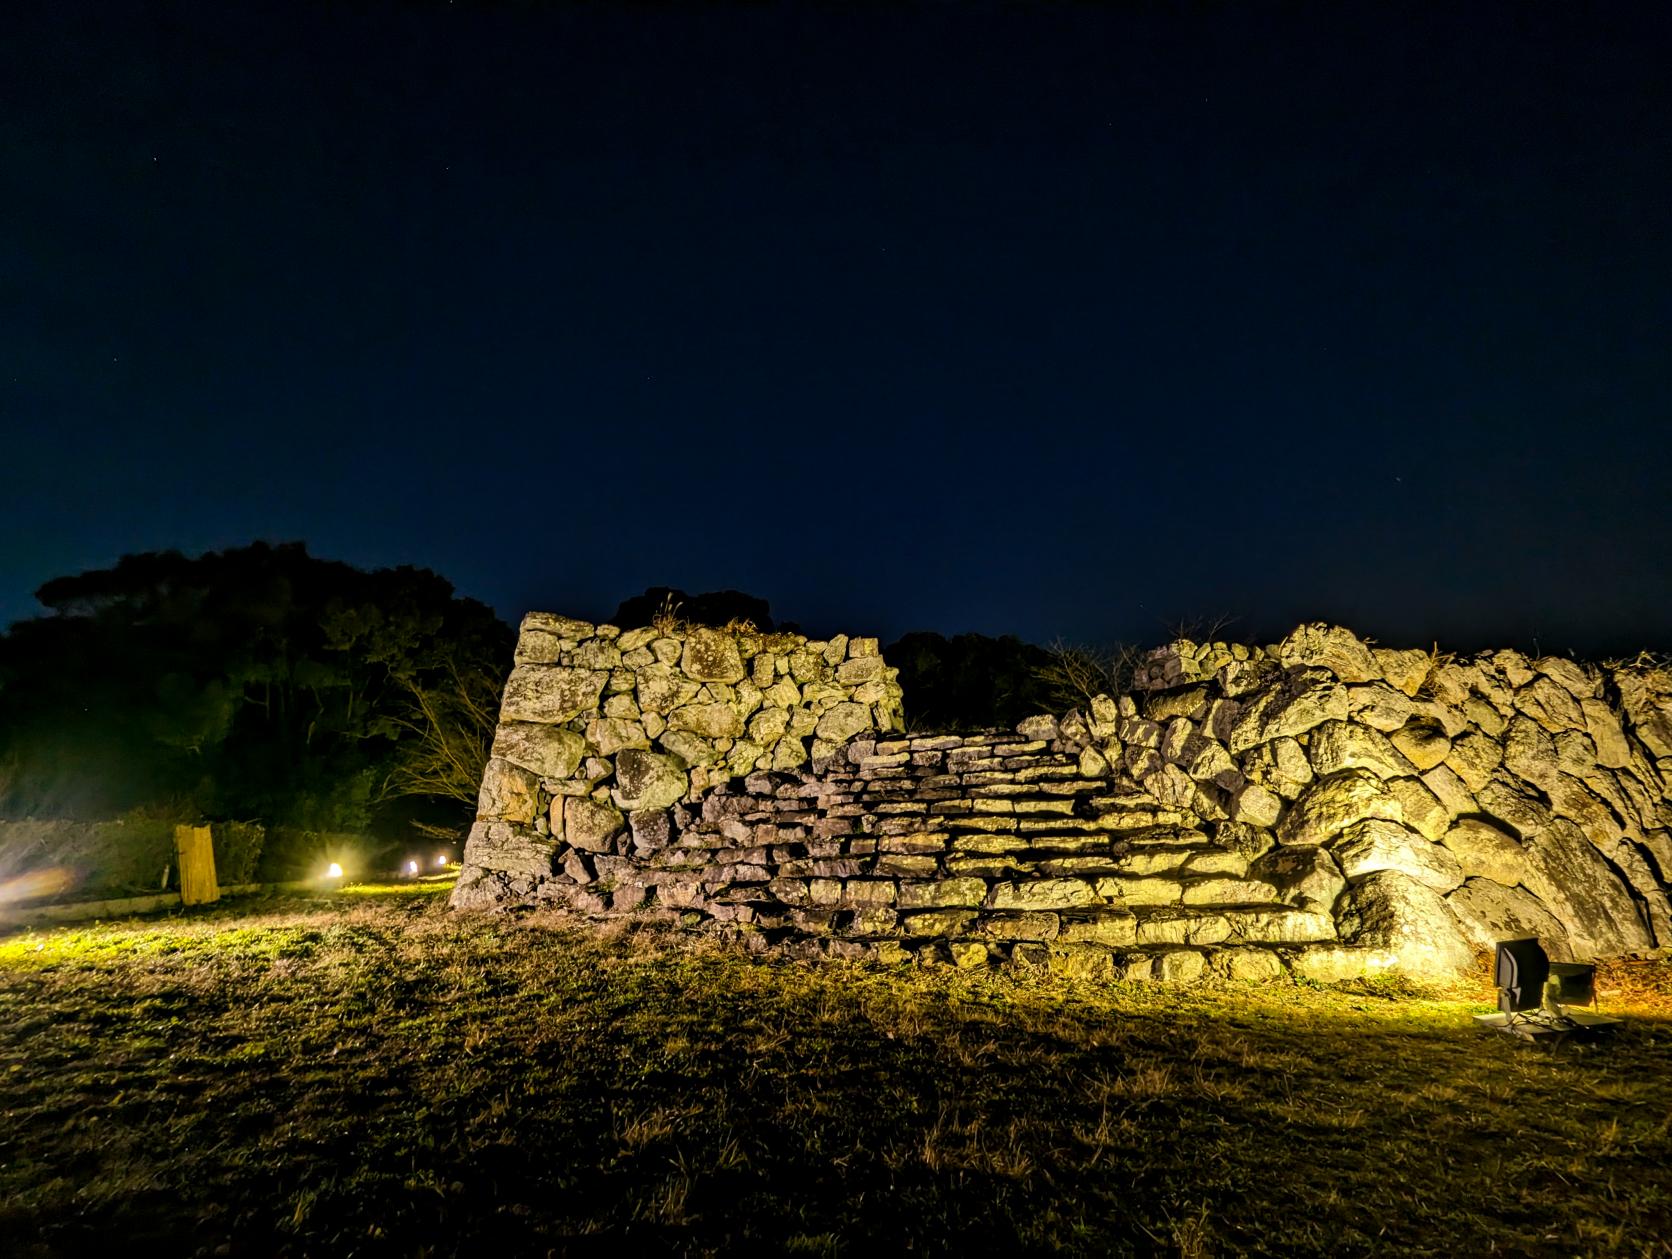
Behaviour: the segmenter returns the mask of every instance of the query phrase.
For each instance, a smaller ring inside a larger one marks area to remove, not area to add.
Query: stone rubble
[[[1672,799],[1672,673],[1651,664],[1600,667],[1500,650],[1464,660],[1371,646],[1339,626],[1304,625],[1274,647],[1178,641],[1149,654],[1129,695],[1093,698],[1084,712],[1030,717],[1009,733],[903,734],[900,686],[872,639],[763,635],[748,629],[619,630],[536,612],[525,620],[453,905],[473,909],[557,903],[598,918],[632,916],[732,934],[754,947],[807,955],[971,965],[1006,962],[1107,979],[1335,979],[1395,969],[1426,976],[1462,969],[1505,934],[1536,932],[1558,958],[1618,956],[1672,946]]]

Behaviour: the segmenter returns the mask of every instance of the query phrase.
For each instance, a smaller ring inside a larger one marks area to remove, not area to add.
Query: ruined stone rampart
[[[628,862],[672,842],[672,829],[709,790],[758,771],[823,773],[855,735],[901,728],[901,690],[871,637],[810,641],[801,635],[760,633],[748,627],[720,629],[675,625],[619,630],[540,612],[524,618],[466,854],[455,906],[480,906],[562,897],[599,883],[595,870],[617,856]]]
[[[1395,968],[1426,975],[1461,968],[1498,937],[1537,933],[1559,958],[1616,956],[1672,946],[1667,886],[1672,869],[1672,673],[1649,665],[1601,667],[1499,651],[1465,660],[1371,647],[1339,627],[1304,625],[1275,647],[1176,642],[1149,655],[1129,696],[1093,698],[1083,712],[1028,718],[1014,733],[900,734],[900,691],[871,639],[816,641],[714,630],[626,632],[536,614],[525,622],[455,906],[561,903],[593,916],[637,915],[737,933],[755,946],[888,960],[1015,961],[1093,975],[1190,979],[1203,974],[1337,978]]]

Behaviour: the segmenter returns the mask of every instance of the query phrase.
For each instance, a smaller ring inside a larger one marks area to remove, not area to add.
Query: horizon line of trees
[[[309,831],[360,831],[392,839],[417,833],[456,836],[468,826],[512,656],[515,632],[484,604],[457,594],[450,582],[428,569],[404,566],[370,572],[310,555],[304,543],[258,543],[190,558],[171,550],[128,555],[111,567],[53,579],[36,592],[47,613],[14,624],[0,636],[0,818],[109,818],[134,812],[177,819],[244,819]],[[1008,726],[1037,711],[1059,711],[1120,683],[1130,652],[1029,644],[1016,637],[915,631],[884,648],[904,687],[908,719],[916,729]],[[767,601],[733,590],[694,595],[658,586],[622,602],[612,621],[625,627],[647,623],[667,605],[693,623],[750,622],[774,629]]]

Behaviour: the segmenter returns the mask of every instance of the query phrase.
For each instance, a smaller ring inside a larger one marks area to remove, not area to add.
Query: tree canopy
[[[457,596],[449,583],[431,571],[404,566],[370,573],[308,555],[304,544],[256,544],[191,558],[169,551],[126,556],[112,567],[48,581],[36,594],[50,614],[18,623],[0,638],[0,813],[11,816],[107,817],[136,807],[261,820],[316,829],[360,829],[426,818],[466,817],[486,745],[511,653],[512,633],[485,604]]]

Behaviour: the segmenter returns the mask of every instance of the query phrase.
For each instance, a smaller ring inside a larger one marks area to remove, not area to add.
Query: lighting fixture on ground
[[[1499,942],[1495,962],[1495,982],[1499,991],[1499,1013],[1474,1016],[1478,1026],[1534,1040],[1562,1041],[1574,1036],[1587,1037],[1619,1025],[1620,1021],[1576,1008],[1595,1005],[1595,965],[1580,963],[1552,963],[1537,939],[1529,937]]]

